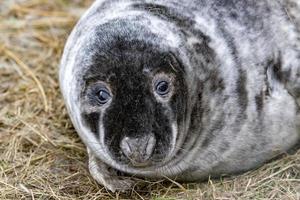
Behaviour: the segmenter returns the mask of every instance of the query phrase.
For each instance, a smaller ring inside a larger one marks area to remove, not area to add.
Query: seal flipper
[[[298,55],[293,58],[291,58],[289,59],[294,61],[293,62],[284,60],[283,61],[288,64],[282,66],[282,68],[283,68],[281,72],[282,74],[281,76],[283,77],[282,80],[284,82],[285,86],[288,91],[295,99],[299,107],[300,105],[300,41],[299,43],[299,50],[296,52],[297,54]],[[285,58],[283,59],[287,59],[289,58]]]
[[[124,177],[118,176],[115,170],[114,169],[110,169],[109,166],[98,159],[96,157],[91,151],[88,147],[87,150],[89,158],[89,162],[88,165],[90,173],[95,180],[106,188],[113,192],[118,191],[124,191],[129,190],[134,186],[135,182],[134,180],[130,179],[130,177]]]

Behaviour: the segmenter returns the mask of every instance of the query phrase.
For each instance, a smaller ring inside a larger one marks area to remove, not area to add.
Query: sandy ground
[[[92,0],[55,0],[51,1],[43,0],[0,0],[0,7],[0,199],[60,199],[64,200],[71,199],[154,199],[159,200],[184,199],[300,199],[300,151],[292,155],[283,155],[279,158],[257,169],[241,175],[203,182],[198,184],[186,184],[180,185],[172,181],[144,182],[138,185],[126,194],[110,193],[96,183],[89,175],[87,168],[86,150],[74,130],[67,115],[66,111],[59,89],[57,75],[59,61],[66,38],[77,19],[90,4]]]

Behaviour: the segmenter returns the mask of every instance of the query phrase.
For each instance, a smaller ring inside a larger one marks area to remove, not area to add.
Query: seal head
[[[86,45],[82,47],[85,57],[80,65],[85,65],[85,70],[80,72],[84,86],[81,93],[81,114],[86,127],[89,127],[109,156],[118,163],[136,167],[158,165],[168,160],[174,151],[178,132],[178,124],[183,124],[186,111],[188,89],[186,84],[184,67],[169,48],[161,48],[159,38],[137,23],[118,20],[95,28],[94,36]],[[148,40],[142,40],[137,37],[148,38]]]

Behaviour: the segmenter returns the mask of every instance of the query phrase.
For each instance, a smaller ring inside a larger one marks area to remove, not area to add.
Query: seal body
[[[128,176],[132,175],[157,179],[167,176],[182,181],[197,181],[208,177],[242,172],[258,166],[294,146],[300,139],[299,128],[300,66],[300,36],[296,21],[291,19],[287,12],[285,1],[271,0],[240,0],[189,0],[185,1],[169,0],[97,0],[78,22],[67,41],[60,67],[60,86],[72,121],[79,135],[87,147],[89,155],[89,168],[93,177],[101,184],[112,190],[129,188],[133,182],[130,178],[117,176],[117,172],[121,172]]]

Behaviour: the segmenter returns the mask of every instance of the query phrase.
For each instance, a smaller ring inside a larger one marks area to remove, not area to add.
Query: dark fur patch
[[[209,112],[208,109],[210,108],[206,107],[203,107],[202,98],[203,93],[202,92],[202,88],[201,83],[198,83],[198,93],[196,99],[196,101],[191,114],[191,121],[189,129],[189,132],[193,133],[196,132],[197,134],[201,132],[200,130],[196,131],[199,127],[200,126],[201,128],[202,119],[202,115]]]
[[[215,57],[215,53],[208,45],[210,39],[204,36],[203,37],[203,42],[201,43],[197,43],[193,44],[193,48],[194,48],[196,53],[200,55],[203,55],[204,61],[202,61],[206,64],[210,64],[214,62]]]
[[[237,92],[239,99],[239,104],[243,112],[244,111],[245,111],[247,107],[248,103],[248,93],[246,88],[247,80],[246,72],[241,70],[240,69],[239,79],[238,77],[237,84]]]
[[[209,77],[210,87],[211,92],[220,92],[225,89],[225,85],[222,76],[221,78],[219,72],[214,70],[214,71],[211,72]]]
[[[264,83],[266,87],[265,94],[267,96],[269,96],[271,91],[270,82],[269,84],[268,77],[268,73],[267,75],[268,68],[272,62],[273,61],[267,61],[265,65],[263,65],[264,67]]]
[[[279,58],[278,61],[274,63],[273,64],[273,71],[276,79],[282,83],[284,83],[287,77],[284,77],[282,71],[281,67],[282,67],[281,61]]]
[[[87,73],[83,75],[87,85],[87,91],[94,91],[89,87],[95,87],[89,84],[100,79],[108,84],[112,93],[112,99],[110,104],[103,113],[103,117],[104,135],[105,143],[116,160],[125,163],[129,163],[129,161],[122,152],[120,146],[120,142],[124,137],[137,138],[154,133],[156,140],[156,145],[151,160],[155,162],[160,162],[169,153],[172,134],[171,124],[174,122],[183,123],[185,110],[186,110],[187,88],[184,77],[184,68],[173,52],[162,51],[159,47],[145,41],[137,40],[134,33],[131,29],[125,30],[118,25],[121,22],[117,22],[115,29],[123,29],[118,32],[118,35],[114,35],[112,31],[108,31],[105,26],[100,28],[97,37],[101,38],[100,43],[97,41],[88,49],[94,52],[90,54],[92,63],[88,68]],[[155,74],[161,72],[174,75],[174,93],[167,106],[165,106],[156,99],[153,93],[152,79]],[[86,116],[86,121],[93,122],[96,127],[99,122],[94,116]],[[89,104],[96,106],[94,98],[86,92]],[[115,27],[110,23],[110,29]],[[112,33],[112,35],[107,35],[107,33]],[[154,40],[157,39],[152,36]]]
[[[99,134],[97,133],[99,133],[98,124],[94,122],[99,122],[99,117],[100,117],[98,113],[94,113],[86,114],[83,113],[83,119],[85,119],[85,123],[86,123],[88,127],[90,127],[92,133],[94,133],[97,138],[99,138]]]
[[[256,108],[258,112],[259,113],[261,114],[263,110],[264,106],[264,91],[261,91],[260,94],[256,95],[255,98]]]
[[[282,73],[281,64],[281,63],[280,59],[279,59],[275,61],[272,59],[271,59],[265,63],[267,63],[265,70],[265,80],[268,90],[267,89],[267,94],[268,96],[271,91],[272,93],[272,89],[271,84],[270,85],[268,78],[273,79],[284,84],[285,84],[287,80],[290,77],[285,77],[284,75],[286,74]],[[271,77],[268,77],[269,76]]]

